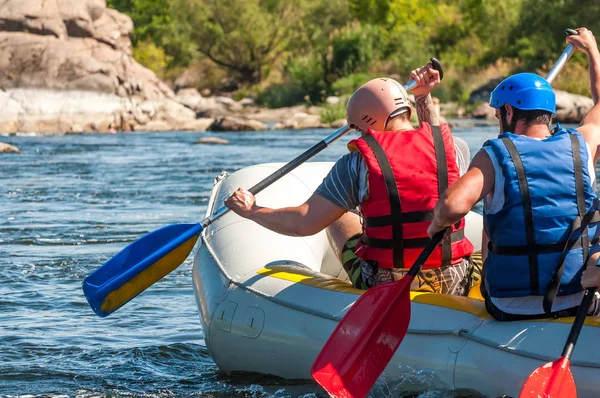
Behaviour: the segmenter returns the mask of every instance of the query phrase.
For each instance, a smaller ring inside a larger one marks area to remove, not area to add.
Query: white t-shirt
[[[522,297],[490,298],[493,304],[499,309],[504,312],[517,315],[536,315],[544,313],[543,306],[543,296],[528,296]],[[505,199],[504,189],[497,189],[497,187],[504,187],[505,179],[500,164],[491,147],[487,146],[483,148],[490,157],[495,172],[494,191],[483,198],[483,206],[487,214],[494,214],[501,210],[504,205]],[[553,304],[552,311],[559,311],[575,307],[579,305],[583,297],[583,290],[582,292],[570,295],[562,296],[557,296]],[[586,149],[588,153],[588,170],[591,180],[592,185],[595,189],[596,177],[596,173],[590,149],[586,142]]]

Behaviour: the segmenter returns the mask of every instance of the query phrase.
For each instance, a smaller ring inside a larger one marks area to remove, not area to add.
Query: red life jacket
[[[425,122],[419,129],[399,132],[377,132],[370,130],[362,137],[351,141],[348,145],[350,151],[357,150],[361,155],[368,169],[368,196],[361,205],[361,211],[363,218],[363,234],[355,249],[356,255],[365,260],[375,260],[381,268],[410,268],[429,240],[427,229],[433,217],[433,210],[440,196],[447,188],[459,178],[459,170],[455,161],[456,155],[450,130],[446,124],[431,127]],[[453,227],[450,242],[448,240],[436,249],[425,264],[423,268],[436,268],[444,265],[457,264],[462,258],[472,254],[474,246],[464,235],[464,218]]]

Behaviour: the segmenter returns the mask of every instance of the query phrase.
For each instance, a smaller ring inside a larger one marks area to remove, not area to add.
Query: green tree
[[[129,15],[134,23],[134,30],[131,37],[133,46],[137,47],[138,43],[151,41],[157,47],[164,51],[168,60],[168,67],[186,65],[197,56],[195,47],[187,35],[188,30],[175,18],[171,8],[171,0],[107,0],[107,5]]]
[[[291,0],[170,0],[174,18],[186,27],[186,33],[194,43],[199,52],[217,64],[236,74],[242,82],[256,83],[269,73],[270,68],[290,46],[290,42],[294,32],[300,25],[302,14],[299,1]]]

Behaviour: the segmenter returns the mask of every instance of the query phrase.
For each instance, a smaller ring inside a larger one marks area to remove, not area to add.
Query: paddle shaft
[[[548,73],[545,79],[551,84],[561,70],[574,52],[576,48],[570,43],[561,54],[551,69]],[[578,35],[577,31],[573,29],[566,29],[565,32],[568,35]]]
[[[254,186],[248,189],[254,196],[296,168],[319,153],[326,148],[332,143],[346,134],[352,129],[347,125],[335,131],[333,134],[332,134],[313,146]],[[223,206],[210,216],[201,221],[202,228],[205,228],[224,215],[230,210],[227,206]],[[440,75],[440,81],[443,77],[443,69],[441,63],[435,58],[430,59],[434,69],[438,71]],[[412,80],[404,86],[405,90],[410,91],[416,87],[416,81]]]
[[[582,328],[586,317],[588,313],[591,304],[596,292],[597,288],[590,288],[585,291],[583,299],[580,305],[575,318],[561,356],[567,359],[570,359]]]
[[[433,252],[444,237],[445,229],[435,234],[432,238],[431,238],[410,269],[407,274],[409,276],[413,279],[418,273],[422,267],[429,257]]]

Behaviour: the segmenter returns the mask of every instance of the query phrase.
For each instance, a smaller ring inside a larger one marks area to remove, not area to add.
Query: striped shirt
[[[362,202],[368,193],[367,170],[367,166],[358,152],[354,151],[342,156],[334,165],[319,187],[315,191],[316,194],[349,211],[358,207]],[[461,176],[467,171],[470,160],[470,153],[468,145],[465,141],[457,137],[453,137],[456,154],[456,161]]]

